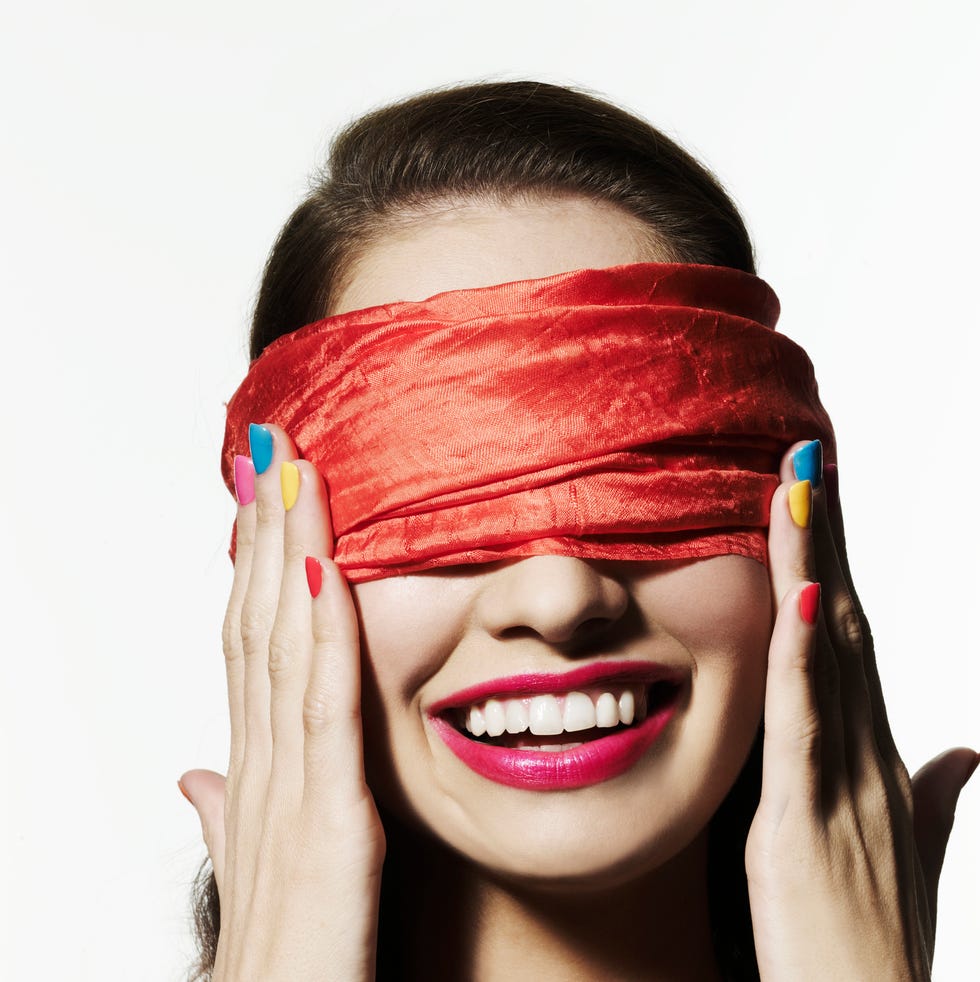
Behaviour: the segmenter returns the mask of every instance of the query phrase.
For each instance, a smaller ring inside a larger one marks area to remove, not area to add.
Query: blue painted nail
[[[818,488],[821,484],[823,473],[823,462],[822,445],[820,440],[814,440],[797,450],[792,457],[794,474],[799,481],[806,480],[810,481],[813,488]]]
[[[267,470],[272,461],[274,448],[272,433],[264,426],[252,423],[249,427],[249,442],[252,461],[257,474],[262,474]]]

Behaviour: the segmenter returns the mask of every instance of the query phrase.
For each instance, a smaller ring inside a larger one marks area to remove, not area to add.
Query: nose
[[[627,610],[630,596],[623,585],[591,564],[575,557],[551,555],[530,557],[500,568],[489,576],[477,600],[475,612],[482,627],[497,639],[536,636],[551,644],[562,644],[590,638],[617,622]]]

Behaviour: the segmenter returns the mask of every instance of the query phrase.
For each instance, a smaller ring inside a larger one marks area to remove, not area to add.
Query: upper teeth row
[[[489,699],[481,706],[474,705],[466,712],[463,723],[467,731],[476,736],[488,735],[494,737],[505,733],[518,734],[529,730],[534,735],[548,735],[585,730],[595,727],[610,728],[622,723],[631,724],[636,716],[638,694],[641,701],[643,693],[636,694],[630,689],[626,689],[619,696],[607,691],[599,693],[595,699],[585,693],[576,691],[561,695],[549,694],[508,699]]]

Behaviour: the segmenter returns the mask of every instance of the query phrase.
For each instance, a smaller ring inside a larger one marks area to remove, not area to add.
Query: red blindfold
[[[248,423],[278,423],[328,481],[338,564],[354,583],[437,567],[548,553],[600,559],[659,560],[738,554],[766,562],[765,528],[782,452],[795,440],[821,438],[827,461],[834,460],[834,431],[819,400],[811,363],[801,348],[773,330],[780,306],[772,290],[756,276],[722,267],[642,263],[444,293],[420,302],[401,302],[329,317],[276,340],[255,362],[229,404],[221,470],[231,491],[234,455],[248,453]]]

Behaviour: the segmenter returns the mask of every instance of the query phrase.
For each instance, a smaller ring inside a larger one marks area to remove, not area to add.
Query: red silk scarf
[[[832,425],[819,400],[811,363],[801,348],[774,330],[780,306],[771,288],[756,276],[723,267],[647,263],[564,273],[544,278],[443,293],[422,302],[400,302],[328,317],[274,341],[254,363],[229,404],[221,469],[231,491],[234,455],[248,453],[247,424],[268,421],[280,425],[328,481],[338,563],[352,582],[447,566],[550,553],[600,559],[655,560],[741,554],[766,563],[765,528],[781,455],[793,440],[821,438],[827,460],[835,459]]]

